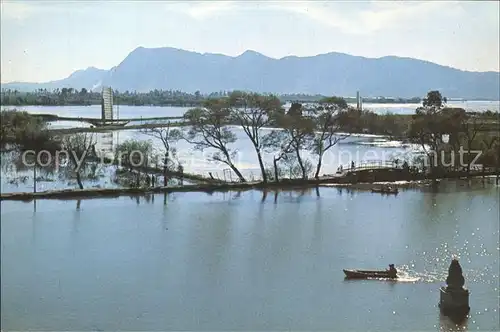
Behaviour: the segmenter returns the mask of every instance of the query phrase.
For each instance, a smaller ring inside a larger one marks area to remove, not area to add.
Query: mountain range
[[[417,59],[392,56],[377,58],[369,58],[334,52],[330,53],[304,57],[290,56],[278,59],[271,58],[254,51],[249,50],[235,57],[218,54],[193,52],[169,47],[159,48],[149,48],[139,47],[133,51],[119,64],[109,70],[98,69],[93,67],[75,72],[65,79],[42,83],[29,83],[15,82],[2,84],[2,89],[16,89],[20,91],[43,89],[67,88],[99,90],[101,86],[112,86],[114,90],[145,92],[156,89],[209,93],[216,91],[242,90],[283,94],[294,93],[352,96],[358,91],[365,97],[389,96],[407,98],[424,96],[429,90],[438,90],[445,96],[452,98],[500,100],[500,72],[475,72],[465,71]]]

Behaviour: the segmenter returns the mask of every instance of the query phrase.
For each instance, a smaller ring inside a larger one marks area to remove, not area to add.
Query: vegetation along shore
[[[72,88],[63,88],[54,90],[40,89],[30,92],[25,92],[12,89],[3,89],[0,93],[0,104],[7,106],[70,106],[101,105],[101,91],[92,91],[85,88],[80,90]],[[173,106],[186,107],[203,106],[203,103],[209,99],[215,99],[223,97],[227,97],[233,92],[225,91],[215,92],[207,94],[203,94],[198,91],[191,93],[175,90],[154,90],[147,92],[123,91],[121,92],[116,90],[113,92],[115,99],[115,103],[120,105],[139,106],[147,105],[158,106]],[[320,101],[327,97],[319,94],[314,95],[304,94],[281,94],[277,96],[282,103],[287,102],[295,102],[312,103]],[[422,97],[404,98],[376,97],[378,98],[363,98],[364,103],[385,103],[416,104],[421,103]],[[344,99],[349,103],[356,103],[356,97],[349,97]]]
[[[345,99],[338,97],[324,98],[313,104],[293,103],[286,112],[277,96],[235,91],[223,97],[206,99],[197,107],[190,109],[180,122],[151,123],[144,127],[138,127],[142,132],[161,141],[164,147],[159,156],[154,154],[151,141],[127,140],[116,146],[114,157],[106,163],[116,165],[116,180],[124,187],[141,188],[145,192],[154,187],[161,191],[177,190],[167,188],[173,185],[172,179],[190,179],[198,183],[190,185],[181,190],[229,190],[236,186],[263,188],[281,186],[312,186],[324,183],[354,183],[386,181],[421,181],[430,179],[496,175],[500,174],[499,112],[467,112],[463,109],[447,107],[445,98],[437,91],[430,91],[413,115],[377,114],[351,107]],[[63,168],[69,175],[76,177],[80,190],[84,189],[82,178],[95,171],[96,165],[104,160],[95,150],[96,138],[92,132],[79,132],[48,130],[49,118],[14,110],[1,111],[1,144],[3,156],[8,152],[15,163],[23,168]],[[394,165],[376,170],[370,169],[351,169],[332,176],[322,174],[323,158],[326,152],[343,140],[355,133],[383,135],[420,146],[424,154],[414,155],[411,159],[397,161]],[[225,164],[236,176],[238,184],[218,183],[213,179],[185,173],[177,156],[176,143],[182,139],[198,150],[207,150],[209,160]],[[248,182],[234,161],[235,151],[231,148],[237,139],[233,126],[239,126],[251,142],[260,171],[260,182]],[[51,159],[50,166],[33,156],[40,156],[41,150],[45,159]],[[264,162],[264,153],[273,155],[270,163]],[[97,131],[123,128],[93,128]],[[162,177],[164,182],[154,181]],[[266,127],[273,130],[260,131]],[[26,151],[31,151],[29,158]]]

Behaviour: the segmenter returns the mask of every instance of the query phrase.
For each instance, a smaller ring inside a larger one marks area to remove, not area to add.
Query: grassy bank
[[[466,172],[451,172],[440,176],[432,178],[424,174],[413,174],[391,170],[379,171],[377,176],[365,175],[372,172],[355,172],[358,174],[347,174],[347,176],[304,180],[300,179],[288,179],[277,182],[260,182],[205,184],[200,184],[179,186],[144,188],[131,188],[109,189],[92,188],[86,189],[72,189],[40,192],[34,193],[30,192],[16,193],[2,193],[0,197],[1,201],[7,200],[26,201],[30,201],[34,199],[75,199],[108,198],[123,196],[133,196],[157,193],[194,192],[203,192],[207,193],[235,191],[260,190],[268,190],[272,191],[287,190],[300,190],[322,186],[338,186],[349,187],[353,189],[366,190],[370,190],[376,184],[382,182],[391,182],[396,186],[408,187],[411,186],[420,186],[428,183],[433,180],[444,179],[454,179],[467,178]],[[470,178],[492,176],[497,176],[497,184],[500,172],[489,171],[481,173],[476,172],[468,177]]]

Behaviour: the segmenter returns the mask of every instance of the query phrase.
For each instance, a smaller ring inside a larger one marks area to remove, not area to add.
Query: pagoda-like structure
[[[461,266],[456,258],[454,258],[451,263],[448,272],[448,276],[446,280],[447,287],[440,287],[440,301],[439,306],[442,312],[445,316],[456,317],[466,317],[470,310],[469,303],[469,291],[464,288],[465,281],[463,275]]]

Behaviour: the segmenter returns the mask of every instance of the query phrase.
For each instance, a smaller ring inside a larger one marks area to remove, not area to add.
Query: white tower
[[[362,110],[362,97],[360,95],[359,91],[357,91],[356,98],[357,104],[357,108],[358,110]]]

